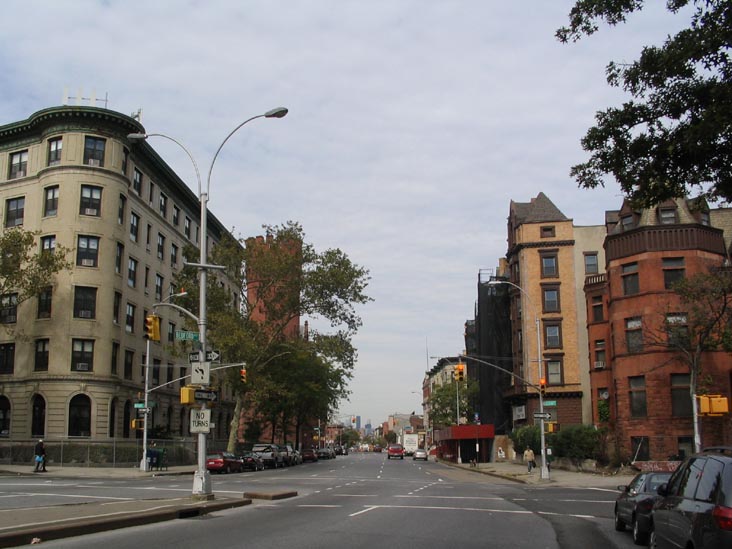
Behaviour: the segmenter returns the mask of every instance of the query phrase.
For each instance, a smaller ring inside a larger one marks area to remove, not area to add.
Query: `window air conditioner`
[[[92,311],[88,310],[80,310],[78,314],[79,318],[92,318]]]
[[[594,368],[597,369],[601,369],[605,368],[605,362],[603,361],[595,361],[594,364]]]
[[[88,266],[93,267],[95,263],[94,259],[85,258],[87,259],[81,259],[81,265],[84,266]]]
[[[79,371],[88,371],[89,369],[89,364],[87,363],[77,363],[76,366],[76,370]]]
[[[89,158],[87,162],[88,165],[97,167],[100,166],[100,160],[98,159],[93,158]]]
[[[95,208],[85,208],[84,211],[84,215],[97,216],[98,214],[98,210]]]

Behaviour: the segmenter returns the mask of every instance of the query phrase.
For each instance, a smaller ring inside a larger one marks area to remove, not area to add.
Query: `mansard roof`
[[[528,203],[515,202],[512,200],[510,204],[510,217],[515,227],[527,223],[540,223],[547,222],[570,221],[553,203],[542,191]]]

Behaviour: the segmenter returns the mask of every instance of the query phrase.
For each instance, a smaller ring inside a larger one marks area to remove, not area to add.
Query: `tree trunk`
[[[237,395],[235,407],[233,416],[229,428],[229,438],[226,451],[234,453],[236,449],[236,445],[238,441],[238,433],[239,423],[242,405],[242,395]]]

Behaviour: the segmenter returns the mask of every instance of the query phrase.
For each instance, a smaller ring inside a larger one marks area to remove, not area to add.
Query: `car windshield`
[[[655,474],[650,477],[647,484],[646,489],[645,487],[646,492],[651,492],[655,493],[660,485],[667,482],[672,474],[667,472],[666,474]]]

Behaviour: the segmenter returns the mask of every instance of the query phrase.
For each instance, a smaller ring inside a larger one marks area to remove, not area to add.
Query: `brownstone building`
[[[626,202],[619,211],[606,211],[607,235],[605,241],[606,273],[587,277],[585,284],[593,421],[597,425],[609,427],[617,457],[626,460],[666,459],[670,456],[693,452],[693,430],[689,367],[679,360],[673,349],[654,343],[669,323],[684,324],[687,316],[671,286],[677,279],[722,267],[729,262],[729,233],[723,229],[730,221],[731,210],[710,210],[706,204],[684,200],[671,200],[651,209],[635,210]],[[714,392],[729,397],[732,378],[732,355],[721,351],[706,351],[702,360],[702,370]],[[701,439],[704,446],[732,443],[732,435],[728,416],[701,419]]]

